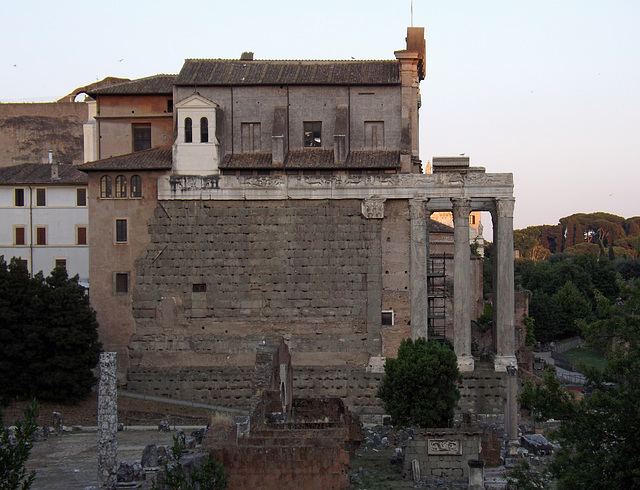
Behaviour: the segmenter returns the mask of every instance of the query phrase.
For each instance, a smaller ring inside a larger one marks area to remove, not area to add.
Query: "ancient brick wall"
[[[83,126],[87,118],[87,106],[84,102],[70,103],[14,103],[0,104],[0,167],[22,163],[38,163],[47,158],[49,149],[54,152],[54,157],[58,162],[78,164],[83,162]]]

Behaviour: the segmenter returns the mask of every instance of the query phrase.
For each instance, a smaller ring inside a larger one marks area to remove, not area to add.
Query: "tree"
[[[19,489],[26,490],[30,488],[35,478],[35,471],[28,472],[25,466],[32,446],[32,438],[37,429],[38,407],[34,399],[31,405],[26,407],[24,411],[24,421],[14,421],[15,428],[13,437],[11,437],[9,428],[4,427],[2,410],[0,411],[0,490],[14,490]]]
[[[624,290],[624,301],[614,304],[601,294],[597,295],[597,318],[583,328],[590,347],[606,349],[607,364],[603,372],[592,369],[585,369],[591,394],[580,401],[567,403],[567,410],[556,436],[561,446],[550,469],[558,480],[558,489],[640,488],[640,424],[638,409],[640,402],[640,317],[640,280],[636,280]]]
[[[0,256],[0,393],[5,399],[37,397],[43,399],[73,402],[86,396],[95,382],[92,370],[97,363],[101,345],[98,341],[96,316],[83,287],[78,284],[78,277],[69,278],[64,268],[55,268],[47,279],[40,272],[31,278],[25,266],[13,258],[8,265]]]
[[[385,411],[391,415],[393,423],[401,426],[416,425],[425,428],[450,427],[453,421],[455,407],[460,397],[458,386],[461,382],[462,378],[457,366],[457,358],[450,346],[437,341],[420,338],[414,342],[411,338],[403,340],[399,348],[397,359],[388,358],[385,363],[385,375],[378,391],[378,397],[382,400]]]

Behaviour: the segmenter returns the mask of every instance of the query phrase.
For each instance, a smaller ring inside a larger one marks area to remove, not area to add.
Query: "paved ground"
[[[81,490],[88,486],[97,486],[97,435],[94,429],[77,432],[71,432],[41,440],[34,445],[28,461],[28,469],[36,469],[36,477],[32,490]],[[126,430],[118,433],[118,461],[132,462],[141,459],[143,449],[147,444],[171,445],[173,432],[162,432],[154,430]]]

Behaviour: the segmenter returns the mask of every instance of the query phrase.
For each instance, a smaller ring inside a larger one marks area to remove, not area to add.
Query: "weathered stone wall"
[[[56,161],[67,163],[79,164],[83,162],[83,126],[87,118],[87,105],[83,102],[59,103],[12,103],[0,104],[0,166],[7,166],[22,163],[40,163],[44,159],[48,158],[48,151],[53,150]]]
[[[486,425],[496,422],[500,423],[504,421],[504,415],[506,395],[506,372],[495,372],[492,362],[476,362],[474,372],[463,373],[463,383],[460,389],[461,397],[458,403],[459,408],[458,413],[464,414],[472,411],[479,416],[478,420],[483,426],[486,418]]]

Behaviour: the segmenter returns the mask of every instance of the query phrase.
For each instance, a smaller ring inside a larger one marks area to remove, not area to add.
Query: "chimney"
[[[254,58],[254,53],[252,52],[243,52],[241,55],[240,60],[247,61],[252,61]]]
[[[49,163],[51,167],[51,180],[59,180],[59,167],[58,163],[54,163],[53,160],[53,151],[51,150],[50,149],[48,153],[49,157]]]

